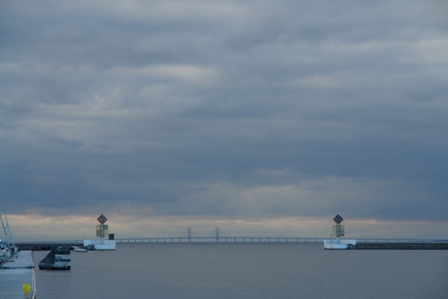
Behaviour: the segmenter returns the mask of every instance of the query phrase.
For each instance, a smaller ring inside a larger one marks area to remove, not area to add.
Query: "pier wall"
[[[361,250],[448,250],[448,243],[437,243],[423,242],[421,243],[358,243],[350,249]]]
[[[81,240],[71,240],[67,241],[60,241],[28,242],[16,242],[16,246],[21,250],[42,251],[50,251],[58,247],[71,247],[75,246],[78,247],[82,247],[83,245],[83,241]]]

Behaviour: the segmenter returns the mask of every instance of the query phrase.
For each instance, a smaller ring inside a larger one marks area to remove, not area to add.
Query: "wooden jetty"
[[[35,276],[34,263],[31,251],[19,251],[17,257],[11,259],[11,260],[0,265],[0,298],[15,299],[21,299],[25,298],[34,299],[36,298],[36,289]],[[22,288],[24,284],[28,284],[30,287],[29,293],[24,298],[24,293]]]

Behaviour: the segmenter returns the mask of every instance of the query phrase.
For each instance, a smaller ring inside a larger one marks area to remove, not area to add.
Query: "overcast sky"
[[[448,3],[444,0],[415,0],[379,1],[345,0],[212,1],[62,0],[17,1],[1,0],[0,8],[0,197],[17,238],[58,238],[93,234],[97,216],[104,212],[111,230],[118,237],[186,234],[188,226],[204,235],[218,226],[229,235],[249,235],[328,236],[336,214],[343,216],[348,236],[375,236],[448,238]]]

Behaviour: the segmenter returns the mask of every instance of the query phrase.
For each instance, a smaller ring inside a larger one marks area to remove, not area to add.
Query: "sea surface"
[[[108,252],[92,251],[85,253],[71,253],[71,271],[54,271],[38,270],[37,264],[49,252],[33,252],[36,265],[37,299],[79,299],[102,298],[106,299],[165,298],[199,299],[204,298],[276,298],[424,298],[437,299],[448,298],[448,250],[355,250],[337,251],[323,250],[322,243],[202,243],[134,244],[117,244],[117,250]]]

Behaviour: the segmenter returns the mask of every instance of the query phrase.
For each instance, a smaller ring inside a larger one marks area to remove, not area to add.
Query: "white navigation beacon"
[[[96,226],[96,237],[101,238],[98,240],[84,240],[82,244],[90,250],[116,250],[116,243],[115,239],[114,234],[108,234],[108,225],[103,224],[108,220],[102,213],[97,219],[100,224]],[[107,237],[109,239],[104,239]]]
[[[345,236],[345,229],[344,225],[339,224],[344,220],[338,213],[333,219],[333,221],[337,224],[332,226],[332,230],[331,237],[330,239],[325,239],[324,242],[324,249],[346,249],[351,248],[356,245],[356,240],[346,240],[348,239],[340,240],[342,239],[340,238]]]

